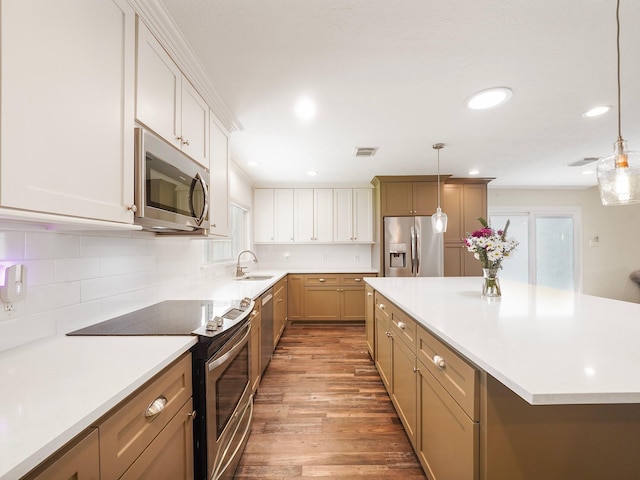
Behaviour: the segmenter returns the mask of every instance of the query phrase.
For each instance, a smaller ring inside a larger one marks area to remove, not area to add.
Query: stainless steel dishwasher
[[[262,306],[261,312],[262,316],[261,335],[261,373],[263,374],[272,357],[273,349],[273,289],[269,288],[262,296],[261,304]]]

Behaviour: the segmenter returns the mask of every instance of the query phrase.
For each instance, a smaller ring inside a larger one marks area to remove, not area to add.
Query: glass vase
[[[482,296],[487,297],[501,297],[501,292],[498,274],[499,268],[483,268],[483,279]]]

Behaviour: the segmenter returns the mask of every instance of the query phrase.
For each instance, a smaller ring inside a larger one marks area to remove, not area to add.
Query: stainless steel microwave
[[[190,232],[208,230],[209,226],[208,212],[209,208],[209,170],[147,129],[135,127],[135,223],[141,225],[144,229],[159,232]]]

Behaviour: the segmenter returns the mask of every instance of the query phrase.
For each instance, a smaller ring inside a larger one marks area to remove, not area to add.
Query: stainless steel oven
[[[232,479],[249,434],[253,407],[249,371],[249,344],[250,322],[241,329],[217,352],[206,363],[206,388],[207,416],[206,420],[207,452],[207,480],[221,480]]]
[[[209,170],[147,129],[135,128],[135,158],[134,221],[145,229],[160,232],[180,231],[185,232],[203,231],[209,228],[208,212],[209,206]]]

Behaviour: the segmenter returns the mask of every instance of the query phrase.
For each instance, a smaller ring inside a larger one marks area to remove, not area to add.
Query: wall
[[[489,208],[496,206],[570,206],[580,207],[582,214],[582,232],[581,245],[583,257],[583,292],[587,294],[640,303],[640,287],[629,279],[629,273],[640,269],[640,251],[637,247],[640,236],[640,205],[605,207],[601,205],[599,194],[597,187],[586,189],[488,189],[488,202]],[[597,246],[590,246],[588,242],[598,236]]]

